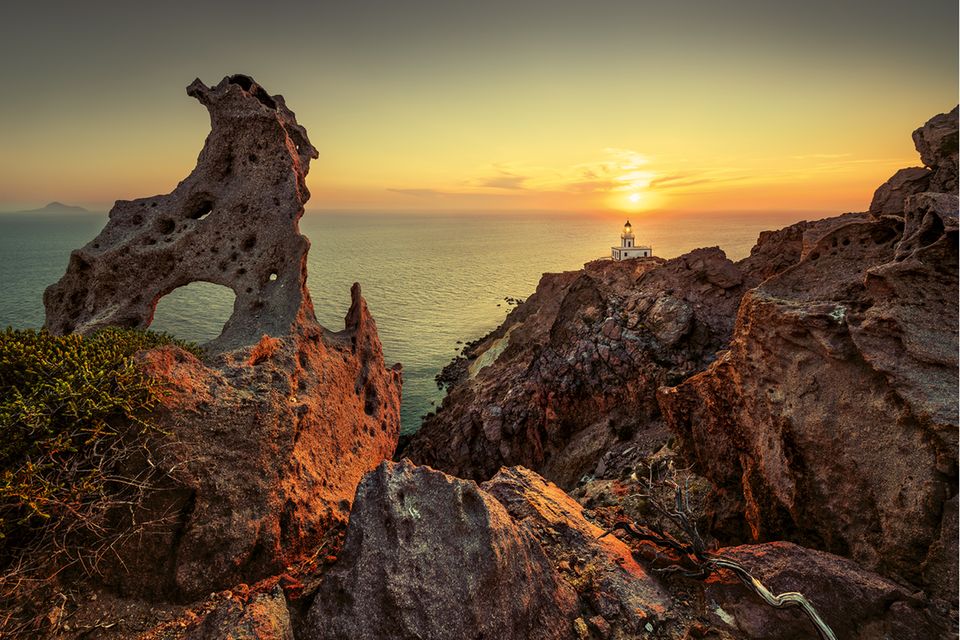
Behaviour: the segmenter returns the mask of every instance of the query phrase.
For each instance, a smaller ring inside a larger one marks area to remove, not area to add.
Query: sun
[[[634,204],[635,204],[639,203],[642,199],[642,197],[640,193],[632,193],[627,197],[628,201]]]

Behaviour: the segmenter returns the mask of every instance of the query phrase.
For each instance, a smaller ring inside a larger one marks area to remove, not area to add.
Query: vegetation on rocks
[[[132,355],[142,350],[173,343],[199,356],[199,348],[159,333],[117,328],[104,329],[86,338],[78,335],[57,336],[43,331],[7,329],[0,333],[0,571],[0,582],[37,573],[24,563],[45,563],[48,569],[80,561],[89,571],[110,544],[110,516],[120,507],[133,505],[160,472],[151,469],[148,442],[156,431],[145,419],[164,391],[161,385],[138,369]]]

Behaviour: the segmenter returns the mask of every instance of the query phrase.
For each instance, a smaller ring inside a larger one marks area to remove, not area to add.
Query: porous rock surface
[[[310,611],[307,637],[319,639],[430,639],[493,638],[570,639],[577,596],[556,574],[546,554],[530,532],[516,525],[502,505],[474,483],[404,461],[400,463],[385,462],[363,479],[357,491],[344,546],[335,567],[326,575]]]
[[[583,271],[544,275],[535,293],[509,315],[501,327],[469,348],[464,359],[451,365],[453,382],[438,414],[427,418],[402,455],[460,476],[482,480],[490,478],[500,467],[521,464],[570,489],[585,474],[592,472],[603,452],[661,425],[655,389],[664,384],[673,384],[706,367],[731,334],[735,309],[743,292],[745,273],[716,248],[700,249],[668,261],[657,258],[587,263]]]
[[[237,295],[234,311],[221,336],[206,346],[208,357],[203,361],[172,345],[139,354],[139,365],[168,388],[151,421],[170,437],[155,448],[161,467],[172,470],[173,485],[157,492],[138,513],[118,515],[118,525],[154,522],[145,532],[116,547],[116,565],[104,578],[127,593],[187,600],[210,591],[274,574],[313,550],[330,525],[345,519],[359,479],[395,449],[399,430],[401,371],[385,367],[375,324],[356,284],[343,331],[331,332],[317,323],[306,284],[307,239],[297,229],[308,194],[304,181],[315,150],[281,96],[271,96],[251,78],[235,74],[210,89],[197,79],[186,90],[209,110],[212,128],[194,171],[169,195],[117,202],[101,235],[73,254],[65,276],[45,292],[48,330],[89,332],[106,325],[148,327],[158,297],[197,279],[230,286]]]
[[[661,406],[672,429],[680,435],[686,455],[715,486],[712,510],[715,531],[732,539],[761,540],[787,538],[853,558],[867,568],[919,585],[956,607],[955,581],[945,575],[957,566],[942,560],[944,547],[957,550],[955,497],[957,493],[957,321],[957,194],[927,192],[908,196],[900,208],[903,215],[847,215],[807,231],[800,261],[744,295],[730,348],[705,371],[660,394]],[[947,116],[938,116],[920,130],[922,140],[949,139],[941,127]],[[952,169],[939,165],[930,168],[940,176],[956,175],[955,151]],[[950,117],[956,135],[956,111]]]
[[[264,334],[286,333],[302,314],[313,316],[305,284],[306,255],[310,244],[299,232],[297,224],[309,195],[305,182],[310,160],[318,154],[281,96],[271,96],[248,76],[234,75],[210,89],[197,79],[186,90],[210,112],[211,128],[194,170],[170,194],[117,202],[109,214],[109,222],[97,237],[71,255],[65,276],[45,292],[46,328],[55,333],[86,333],[107,325],[144,328],[149,326],[158,300],[178,287],[200,280],[230,287],[236,295],[234,311],[212,348],[222,350],[253,344]]]

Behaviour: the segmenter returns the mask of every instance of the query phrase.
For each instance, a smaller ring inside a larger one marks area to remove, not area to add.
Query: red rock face
[[[279,571],[313,549],[330,525],[346,518],[359,478],[395,450],[399,429],[401,370],[385,368],[376,326],[355,284],[343,331],[332,332],[317,324],[306,284],[307,242],[296,226],[308,196],[304,178],[316,151],[280,96],[270,96],[247,76],[230,76],[211,89],[196,80],[187,90],[210,110],[212,129],[194,171],[169,195],[117,203],[102,234],[72,256],[66,275],[45,293],[49,330],[89,332],[108,324],[148,327],[157,299],[177,286],[200,279],[230,286],[238,294],[234,311],[221,336],[205,347],[210,355],[204,362],[173,346],[140,353],[139,363],[169,389],[152,421],[170,437],[157,444],[157,453],[175,482],[154,495],[144,512],[122,517],[120,522],[159,520],[148,536],[130,540],[116,549],[118,563],[105,579],[127,592],[187,599],[241,582],[251,582]]]
[[[589,263],[582,272],[545,275],[535,294],[510,314],[503,326],[473,347],[460,368],[472,367],[475,376],[462,375],[452,387],[438,414],[428,418],[403,454],[414,460],[461,476],[482,480],[489,478],[503,465],[525,465],[568,489],[584,474],[592,471],[605,450],[659,425],[659,408],[654,397],[657,388],[702,369],[731,333],[733,315],[743,291],[743,274],[718,248],[697,250],[674,260],[646,259]],[[488,353],[503,352],[481,369]]]
[[[806,232],[800,263],[763,282],[743,298],[730,348],[706,371],[661,394],[661,406],[672,429],[680,435],[699,472],[715,482],[713,514],[716,530],[734,538],[764,540],[784,537],[851,557],[865,566],[927,586],[934,594],[956,602],[945,575],[956,572],[956,523],[945,505],[957,495],[957,195],[926,193],[908,196],[899,216],[850,215],[823,222]],[[954,561],[943,563],[943,547],[952,547]],[[938,560],[927,560],[934,542]]]

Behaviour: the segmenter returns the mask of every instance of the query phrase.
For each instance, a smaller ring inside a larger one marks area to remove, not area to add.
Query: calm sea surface
[[[358,280],[378,327],[388,365],[400,361],[404,366],[403,431],[416,431],[421,419],[442,398],[433,378],[461,347],[457,342],[475,339],[499,325],[509,308],[504,297],[524,298],[533,292],[542,273],[579,269],[585,262],[609,254],[611,245],[618,243],[622,218],[609,216],[473,214],[439,215],[308,212],[301,222],[301,231],[310,238],[309,286],[320,322],[332,330],[340,330],[349,302],[349,286]],[[43,322],[42,290],[63,275],[70,252],[93,238],[106,221],[105,214],[53,215],[0,214],[0,327],[40,327]],[[803,218],[800,214],[746,214],[742,215],[635,215],[632,220],[639,242],[652,244],[656,256],[673,257],[698,247],[719,245],[734,260],[747,256],[760,231],[782,227]],[[232,309],[233,294],[229,289],[206,283],[195,283],[172,292],[160,302],[152,327],[198,343],[216,337]]]

